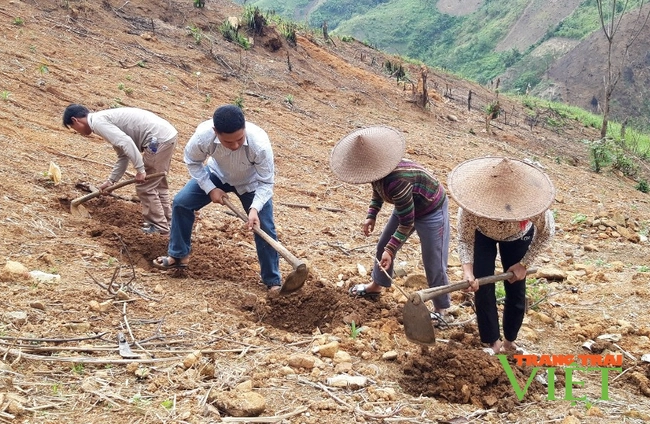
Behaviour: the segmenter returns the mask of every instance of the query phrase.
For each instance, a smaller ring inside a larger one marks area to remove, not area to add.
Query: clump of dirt
[[[244,280],[257,282],[259,278],[259,269],[252,235],[244,229],[242,223],[234,218],[222,222],[217,225],[206,219],[197,219],[193,232],[190,265],[183,276],[199,279],[204,278],[212,280],[229,280],[236,275]],[[102,197],[86,205],[92,218],[89,222],[89,235],[98,238],[114,256],[127,254],[134,265],[146,269],[154,269],[151,263],[154,258],[167,254],[168,237],[157,234],[145,234],[139,229],[142,218],[139,204],[111,198]],[[204,235],[204,227],[209,227],[210,235]],[[119,252],[115,251],[116,247],[120,248]]]
[[[433,397],[460,404],[471,404],[479,408],[491,409],[495,408],[500,412],[511,412],[520,404],[511,384],[498,358],[487,354],[479,350],[471,350],[465,345],[452,340],[447,344],[439,344],[432,348],[425,349],[419,354],[412,355],[404,366],[404,375],[400,382],[406,392],[414,396],[422,396]],[[515,365],[513,358],[509,356],[508,360],[520,387],[524,387],[528,378],[529,372]],[[528,389],[522,402],[529,402],[538,395],[545,393],[544,385],[534,380]]]
[[[354,321],[357,326],[389,316],[401,319],[401,307],[397,307],[390,301],[381,299],[376,301],[350,297],[346,290],[330,286],[322,282],[312,282],[308,280],[302,290],[290,296],[272,299],[268,306],[269,308],[263,319],[265,323],[284,330],[289,329],[294,332],[306,334],[311,333],[318,328],[323,331],[332,332],[336,328],[345,326]]]

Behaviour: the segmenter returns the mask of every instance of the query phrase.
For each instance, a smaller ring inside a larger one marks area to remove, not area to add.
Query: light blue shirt
[[[245,142],[238,150],[232,151],[221,144],[214,130],[212,120],[207,120],[198,125],[195,132],[186,145],[184,152],[184,160],[191,176],[207,194],[216,187],[212,182],[204,164],[207,158],[207,168],[217,176],[222,182],[232,185],[240,195],[254,191],[255,195],[251,207],[259,211],[273,195],[274,175],[274,157],[269,137],[263,129],[249,122],[245,123]]]

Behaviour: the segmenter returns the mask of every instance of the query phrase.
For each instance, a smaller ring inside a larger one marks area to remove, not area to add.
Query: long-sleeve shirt
[[[394,204],[394,210],[399,222],[398,227],[385,248],[394,257],[397,251],[413,232],[415,219],[428,214],[438,209],[443,203],[446,198],[446,193],[441,183],[428,171],[418,163],[403,159],[392,172],[382,179],[372,182],[373,193],[367,216],[368,220],[376,218],[384,202]]]
[[[501,241],[513,241],[521,238],[534,226],[535,230],[528,250],[520,262],[528,268],[534,260],[549,243],[555,232],[555,226],[553,214],[550,210],[524,221],[499,221],[477,216],[459,207],[458,214],[458,248],[459,258],[462,264],[474,263],[475,230],[494,240]]]
[[[185,147],[184,158],[191,176],[207,194],[216,187],[212,182],[204,164],[207,158],[207,167],[212,172],[223,182],[232,185],[240,195],[249,192],[256,192],[251,207],[260,211],[266,202],[272,198],[274,183],[274,157],[269,137],[263,129],[249,122],[245,122],[245,141],[239,149],[232,151],[221,144],[214,130],[212,119],[199,124],[195,132]]]
[[[153,137],[157,138],[159,143],[164,143],[177,136],[177,130],[166,120],[149,111],[136,108],[114,108],[88,114],[87,121],[92,131],[106,140],[112,145],[118,156],[109,178],[113,182],[118,181],[126,171],[128,164],[132,163],[137,172],[141,173],[146,171],[141,153]]]

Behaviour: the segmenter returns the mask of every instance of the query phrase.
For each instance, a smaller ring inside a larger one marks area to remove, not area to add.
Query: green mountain
[[[529,93],[596,111],[604,99],[603,76],[606,71],[606,52],[594,46],[607,45],[600,24],[596,0],[339,0],[259,0],[244,2],[317,29],[326,21],[330,35],[351,36],[381,50],[421,61],[430,66],[441,68],[486,85],[500,83],[499,89],[509,92]],[[630,58],[624,63],[619,56],[615,62],[615,70],[629,76],[622,79],[614,93],[612,117],[621,121],[627,118],[638,128],[650,128],[645,118],[650,112],[650,101],[639,104],[629,100],[629,95],[644,98],[649,86],[645,48],[650,40],[650,26],[646,26],[640,38],[633,44]],[[626,5],[629,17],[623,23],[620,34],[624,37],[632,37],[628,27],[637,22],[641,0],[629,0]],[[568,68],[567,57],[585,64],[585,69],[570,76],[561,73]],[[617,5],[619,12],[626,2],[619,1]],[[625,48],[619,42],[617,52]]]

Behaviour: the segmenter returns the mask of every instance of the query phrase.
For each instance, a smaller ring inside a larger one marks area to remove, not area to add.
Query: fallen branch
[[[0,336],[0,340],[21,341],[33,342],[56,343],[60,343],[81,341],[100,338],[104,336],[106,333],[105,331],[94,336],[73,338],[54,339],[42,338],[26,338],[18,337]]]
[[[335,395],[325,386],[321,383],[314,383],[310,381],[303,378],[298,378],[298,381],[304,384],[311,385],[309,386],[315,387],[322,390],[336,401],[350,410],[354,410],[354,408],[350,405]]]
[[[273,423],[278,422],[283,420],[306,412],[309,408],[302,406],[293,411],[285,414],[273,416],[259,417],[225,417],[221,418],[221,422],[238,423]]]
[[[87,162],[106,166],[111,167],[113,167],[113,164],[110,164],[96,161],[82,157],[76,156],[69,154],[57,151],[46,147],[45,149],[49,152],[56,155],[67,157],[78,160]],[[130,177],[134,177],[134,174],[133,174],[128,171],[124,173]]]
[[[67,362],[74,363],[97,364],[103,365],[106,364],[120,364],[139,363],[143,364],[164,362],[181,361],[184,357],[180,356],[165,358],[139,359],[108,359],[84,357],[57,357],[37,355],[25,353],[18,349],[7,349],[0,347],[0,352],[6,355],[14,356],[14,357],[47,362]]]
[[[345,210],[337,208],[320,206],[315,206],[302,204],[288,203],[278,203],[281,205],[292,207],[302,208],[307,209],[318,209],[325,210],[333,212],[346,212]]]

